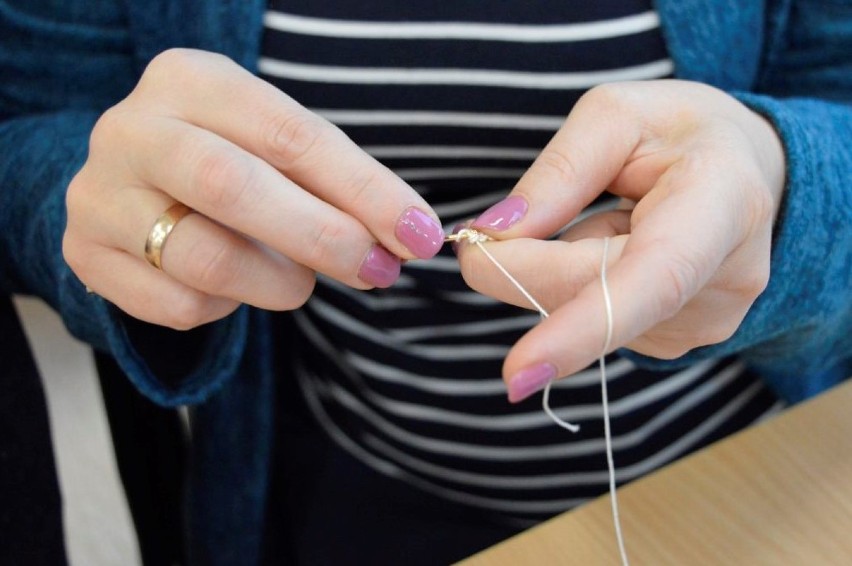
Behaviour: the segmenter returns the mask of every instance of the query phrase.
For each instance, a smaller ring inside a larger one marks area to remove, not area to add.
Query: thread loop
[[[611,346],[613,334],[613,309],[607,281],[607,262],[610,238],[605,238],[602,255],[600,279],[603,293],[605,312],[605,336],[598,362],[600,371],[605,447],[609,476],[609,488],[613,520],[621,561],[624,566],[629,566],[621,525],[617,499],[615,471],[610,420],[605,357]],[[454,234],[445,237],[445,241],[465,241],[478,247],[485,255],[530,303],[540,314],[543,320],[550,315],[529,292],[505,268],[482,244],[495,239],[475,229],[465,228]],[[543,391],[542,409],[555,424],[574,433],[580,430],[579,425],[564,421],[552,411],[549,400],[552,381],[548,381]]]

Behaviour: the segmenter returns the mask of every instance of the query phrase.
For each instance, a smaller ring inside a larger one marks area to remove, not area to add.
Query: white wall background
[[[90,350],[68,334],[58,316],[38,299],[16,297],[14,302],[21,318],[39,370],[43,379],[64,507],[64,525],[70,566],[135,566],[141,564],[135,532],[118,475],[106,416]]]

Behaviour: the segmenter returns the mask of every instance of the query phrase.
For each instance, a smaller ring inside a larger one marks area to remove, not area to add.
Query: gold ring
[[[156,220],[149,233],[145,244],[144,255],[149,264],[162,271],[161,257],[168,237],[178,222],[194,210],[181,203],[176,203],[169,208]]]

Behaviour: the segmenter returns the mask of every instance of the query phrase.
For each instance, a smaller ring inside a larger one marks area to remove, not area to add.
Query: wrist
[[[786,182],[786,157],[780,135],[771,122],[763,115],[750,111],[755,119],[757,134],[755,145],[761,169],[764,175],[774,203],[774,218],[777,216],[783,196],[784,187]]]

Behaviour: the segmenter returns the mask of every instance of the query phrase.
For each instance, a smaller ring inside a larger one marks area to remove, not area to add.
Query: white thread
[[[601,266],[601,282],[606,314],[606,334],[602,352],[599,358],[599,365],[601,377],[601,386],[603,418],[605,433],[605,443],[609,476],[609,485],[612,513],[616,537],[623,566],[629,565],[622,533],[616,491],[616,482],[610,423],[608,395],[605,356],[611,345],[613,329],[613,317],[611,299],[606,275],[606,271],[609,243],[609,238],[605,238]]]
[[[552,381],[551,379],[546,385],[543,391],[542,402],[542,406],[544,411],[555,424],[573,433],[579,432],[580,426],[576,424],[567,422],[556,415],[550,407],[549,398]]]
[[[544,319],[549,316],[547,312],[531,295],[496,259],[485,247],[482,243],[493,239],[488,236],[473,229],[464,229],[457,233],[462,238],[466,238],[469,242],[478,246],[488,258],[503,274],[524,296],[539,312]]]
[[[611,345],[613,330],[613,321],[612,304],[607,282],[606,269],[609,245],[609,238],[605,238],[601,266],[601,279],[606,315],[606,332],[602,351],[599,357],[605,442],[605,447],[609,476],[609,487],[613,520],[621,561],[624,566],[629,566],[621,527],[617,500],[615,470],[611,434],[606,369],[605,356]],[[477,246],[486,256],[538,311],[544,319],[550,315],[535,299],[503,266],[486,248],[482,243],[494,239],[474,229],[465,229],[446,237],[446,241],[458,241],[465,240]],[[552,381],[548,381],[543,391],[542,408],[555,424],[574,433],[579,431],[579,425],[567,422],[557,416],[550,407],[549,397]]]

